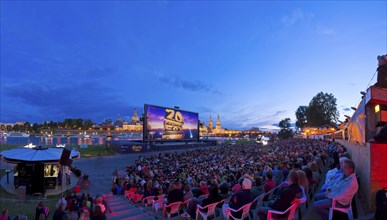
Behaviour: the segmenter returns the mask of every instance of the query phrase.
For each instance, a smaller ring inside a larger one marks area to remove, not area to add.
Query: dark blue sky
[[[353,114],[348,108],[356,105],[360,97],[359,91],[365,90],[377,66],[376,56],[386,53],[387,10],[385,1],[299,2],[286,1],[280,2],[222,2],[218,1],[176,2],[161,1],[151,2],[128,2],[57,1],[25,2],[1,1],[1,91],[0,122],[59,120],[70,117],[88,118],[100,122],[107,118],[114,118],[119,114],[128,121],[134,107],[142,108],[144,103],[166,106],[179,106],[183,109],[199,112],[201,120],[207,121],[211,114],[214,120],[219,113],[225,128],[248,128],[254,126],[270,129],[281,119],[286,117],[295,118],[294,113],[298,105],[307,105],[311,98],[320,91],[332,93],[336,96],[341,116]]]

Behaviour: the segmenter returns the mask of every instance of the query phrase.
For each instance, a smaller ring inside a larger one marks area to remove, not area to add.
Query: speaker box
[[[61,155],[60,162],[59,160],[60,165],[65,166],[67,166],[68,162],[70,158],[71,150],[70,150],[66,148],[64,148]]]

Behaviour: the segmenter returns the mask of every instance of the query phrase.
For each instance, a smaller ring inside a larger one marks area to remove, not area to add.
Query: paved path
[[[105,197],[106,200],[112,212],[107,214],[107,219],[112,220],[129,220],[129,219],[133,220],[137,219],[146,220],[153,220],[157,219],[153,217],[149,215],[142,210],[132,205],[126,200],[123,197],[119,196],[114,196],[110,194]]]

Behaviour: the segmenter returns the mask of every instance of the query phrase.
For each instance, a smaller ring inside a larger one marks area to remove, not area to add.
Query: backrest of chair
[[[301,186],[300,187],[302,190],[302,195],[303,193],[302,198],[299,199],[300,204],[301,203],[305,203],[307,199],[307,197],[305,189]]]
[[[180,207],[182,203],[183,202],[174,202],[176,203],[172,203],[167,206],[167,207],[171,208],[170,209],[169,213],[172,214],[176,213],[178,212]]]
[[[165,198],[165,194],[162,194],[156,197],[160,198],[158,199]]]
[[[142,200],[145,201],[145,204],[150,204],[151,202],[152,200],[153,202],[154,196],[150,196],[146,197]]]
[[[295,214],[298,206],[298,203],[295,203],[289,207],[285,212],[288,212],[289,210],[288,220],[290,220],[294,219]]]
[[[189,204],[192,199],[193,198],[189,199],[188,199],[183,202],[183,203],[187,208]]]
[[[211,204],[210,204],[204,207],[203,208],[203,209],[207,208],[208,209],[207,212],[207,216],[210,216],[215,215],[215,210],[218,203],[216,202]]]
[[[239,210],[242,209],[242,215],[241,219],[244,219],[248,217],[249,215],[250,206],[252,205],[252,201],[251,203],[246,204],[239,209]]]
[[[226,200],[224,199],[218,202],[217,203],[216,207],[220,207],[221,208],[223,204],[224,204]]]

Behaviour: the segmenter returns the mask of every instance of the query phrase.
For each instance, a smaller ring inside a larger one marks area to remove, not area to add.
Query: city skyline
[[[108,117],[113,119],[119,114],[124,118],[130,118],[135,107],[142,113],[143,103],[169,107],[178,106],[183,109],[199,113],[199,119],[207,124],[209,117],[221,116],[223,127],[239,129],[257,127],[267,130],[275,129],[281,119],[289,117],[295,122],[295,112],[298,106],[307,105],[314,95],[321,91],[331,93],[336,97],[341,120],[346,115],[352,116],[351,106],[357,106],[361,96],[360,92],[375,82],[376,78],[370,81],[377,67],[377,55],[387,54],[387,8],[385,1],[341,2],[93,2],[21,2],[1,1],[1,9],[0,122],[30,121],[40,123],[47,120],[59,121],[68,118],[89,118],[94,121],[101,122]]]

